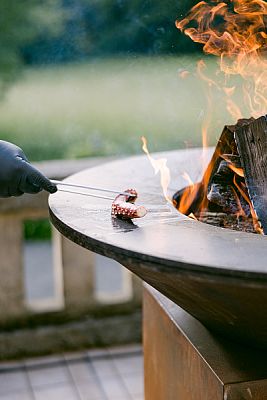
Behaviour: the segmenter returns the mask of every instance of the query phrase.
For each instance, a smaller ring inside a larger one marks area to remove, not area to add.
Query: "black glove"
[[[17,146],[8,142],[0,140],[0,197],[20,196],[24,193],[37,193],[44,189],[52,194],[57,191],[57,187],[34,167],[29,163],[23,151]]]

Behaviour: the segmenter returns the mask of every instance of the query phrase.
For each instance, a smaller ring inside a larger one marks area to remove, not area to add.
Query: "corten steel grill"
[[[62,234],[83,247],[115,259],[183,308],[210,329],[229,338],[241,340],[253,346],[267,347],[267,319],[266,315],[267,293],[267,240],[266,236],[234,231],[205,224],[191,219],[177,212],[175,208],[165,203],[159,181],[145,156],[138,156],[110,163],[84,171],[70,177],[65,181],[80,184],[87,184],[121,190],[134,187],[140,195],[137,202],[147,207],[149,212],[145,218],[137,220],[132,223],[111,218],[111,201],[59,192],[50,197],[50,212],[53,223]],[[167,158],[172,177],[170,187],[173,193],[186,186],[182,175],[186,170],[195,183],[201,179],[202,161],[202,149],[194,149],[185,151],[175,151],[162,154]],[[214,149],[206,150],[206,165],[212,155]]]

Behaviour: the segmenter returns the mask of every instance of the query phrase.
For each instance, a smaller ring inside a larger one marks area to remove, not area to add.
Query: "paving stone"
[[[134,374],[130,375],[122,375],[122,379],[130,395],[135,396],[143,396],[144,394],[143,385],[143,381],[139,374]]]
[[[20,391],[16,392],[11,392],[8,394],[4,395],[0,395],[0,400],[34,400],[34,399],[31,393],[27,391]]]
[[[50,366],[52,367],[48,367],[38,368],[33,370],[29,370],[28,373],[30,382],[33,388],[46,385],[51,385],[59,383],[66,383],[68,382],[70,377],[67,369],[66,366]]]
[[[103,359],[99,360],[92,360],[92,365],[95,370],[96,374],[101,377],[107,377],[114,376],[115,373],[116,375],[116,368],[114,368],[114,364],[112,360],[108,359],[105,360]]]
[[[118,358],[114,358],[113,361],[117,369],[121,375],[129,374],[138,373],[143,376],[143,358],[140,356],[130,356],[128,357]]]
[[[15,372],[9,372],[1,373],[0,376],[0,395],[8,394],[8,392],[12,392],[16,391],[25,390],[25,392],[28,388],[28,382],[26,373],[23,371],[17,371]]]
[[[70,372],[73,379],[77,384],[94,380],[95,378],[95,374],[93,369],[90,365],[89,362],[83,361],[79,361],[81,362],[69,363],[68,362],[68,367]]]
[[[58,385],[46,387],[39,389],[34,390],[34,392],[35,400],[80,400],[76,393],[75,394],[75,389],[69,384],[70,385],[66,384],[62,385]]]
[[[101,385],[106,395],[109,400],[113,400],[114,398],[118,399],[120,398],[129,399],[129,394],[125,388],[122,381],[118,378],[110,377],[106,377],[102,380],[101,381]]]
[[[90,352],[80,352],[61,355],[37,358],[15,363],[0,363],[0,400],[121,400],[144,400],[143,391],[143,356],[135,353],[141,351],[141,346],[119,346],[112,349],[103,349]],[[8,371],[1,373],[1,365],[7,365]]]
[[[77,387],[81,400],[106,400],[106,398],[100,385],[96,382],[91,381],[90,383],[80,383]],[[124,399],[127,400],[127,398]]]

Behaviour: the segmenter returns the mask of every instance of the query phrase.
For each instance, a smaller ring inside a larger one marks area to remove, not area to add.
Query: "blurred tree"
[[[55,63],[85,59],[91,56],[105,55],[132,54],[162,54],[185,53],[197,51],[200,47],[178,31],[175,26],[175,18],[181,18],[195,4],[197,0],[187,0],[181,1],[173,0],[62,0],[62,7],[65,15],[64,28],[58,36],[49,37],[45,31],[41,32],[37,40],[24,48],[24,56],[27,63]]]
[[[26,63],[31,64],[47,64],[71,61],[75,61],[88,56],[88,51],[83,48],[88,40],[84,26],[84,17],[85,9],[82,1],[78,0],[58,0],[58,5],[60,8],[62,17],[61,22],[61,28],[55,35],[47,35],[47,30],[44,26],[40,29],[39,34],[34,40],[24,46],[23,51],[23,56]]]
[[[184,0],[183,2],[175,0],[105,0],[95,1],[98,5],[101,4],[102,22],[101,29],[98,30],[98,38],[97,42],[99,51],[121,53],[129,52],[136,53],[156,54],[169,53],[186,53],[196,51],[199,47],[187,37],[179,32],[175,26],[175,20],[185,14],[196,2],[195,0]],[[82,0],[86,3],[91,3],[91,0]],[[87,17],[85,22],[89,23]]]
[[[23,60],[21,51],[22,47],[34,40],[41,32],[51,36],[58,35],[62,26],[63,16],[62,10],[60,7],[60,1],[56,0],[26,0],[22,1],[18,0],[1,0],[0,11],[0,24],[1,28],[0,41],[0,88],[2,94],[4,88],[7,83],[16,78],[22,64]]]

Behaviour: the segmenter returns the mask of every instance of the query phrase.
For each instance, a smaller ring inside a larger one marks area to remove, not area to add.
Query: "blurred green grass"
[[[205,92],[207,86],[195,75],[196,57],[182,57],[105,59],[98,60],[88,63],[29,69],[25,70],[22,79],[9,89],[0,105],[0,139],[12,141],[22,147],[30,160],[34,160],[141,153],[141,136],[146,135],[151,151],[183,148],[201,145],[201,125],[207,112]],[[217,93],[214,101],[215,105],[212,115],[209,143],[214,144],[225,123],[232,122],[226,113],[219,94]],[[207,68],[212,73],[216,68],[214,59],[207,59]],[[182,79],[179,73],[184,70],[189,72],[187,79]]]

